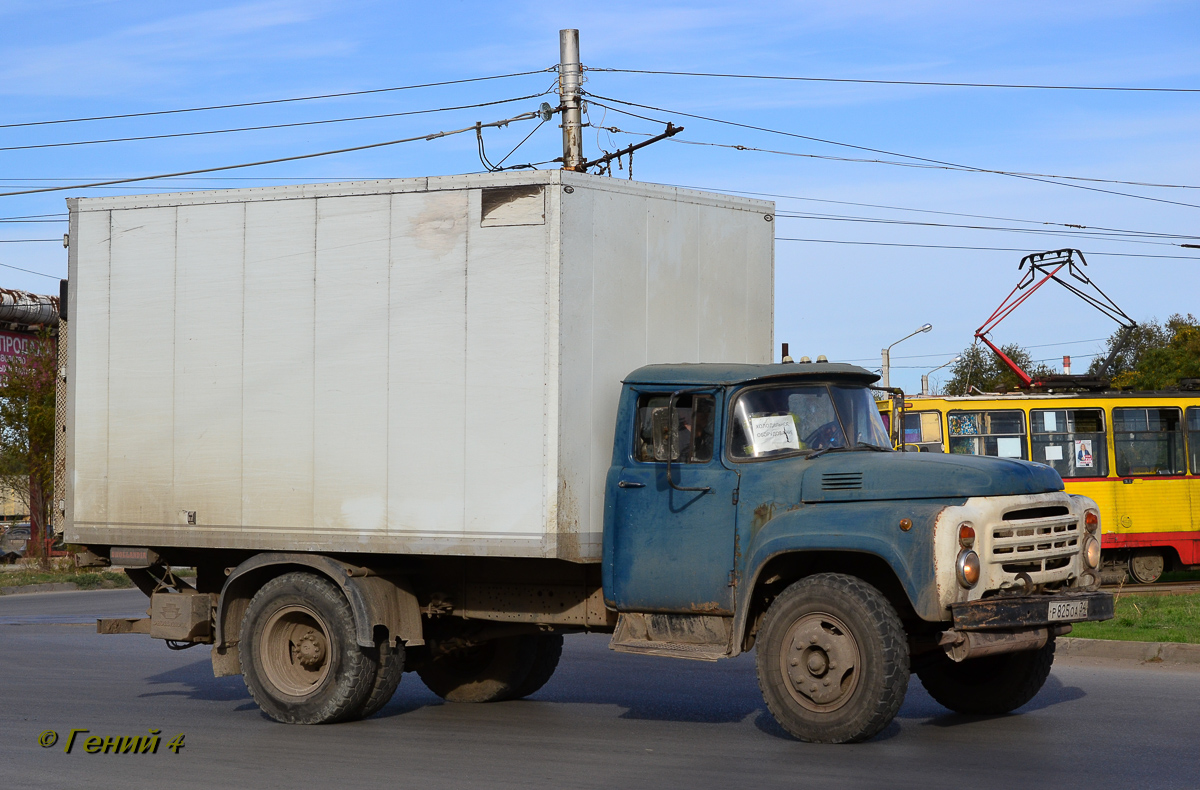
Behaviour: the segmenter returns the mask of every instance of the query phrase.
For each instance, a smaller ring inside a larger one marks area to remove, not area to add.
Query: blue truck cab
[[[963,713],[1001,713],[1020,707],[1036,694],[1049,674],[1057,636],[1070,632],[1072,622],[1110,619],[1113,599],[1099,587],[1099,514],[1092,499],[1065,494],[1061,477],[1048,466],[1004,458],[894,452],[869,388],[879,377],[854,365],[819,363],[751,365],[707,364],[645,366],[629,374],[623,384],[606,492],[602,580],[605,605],[619,613],[611,647],[621,651],[711,660],[735,656],[756,646],[759,681],[770,710],[787,730],[803,740],[840,742],[867,739],[887,726],[901,705],[912,670],[938,702]]]

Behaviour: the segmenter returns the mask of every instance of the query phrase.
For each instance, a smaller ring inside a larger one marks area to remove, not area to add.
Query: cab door
[[[606,591],[619,611],[732,614],[734,603],[732,580],[736,518],[734,494],[738,484],[738,474],[722,465],[718,449],[724,392],[712,389],[679,395],[673,409],[669,408],[670,391],[633,391],[625,423],[630,429],[625,437],[620,437],[606,487],[611,515],[605,531],[611,530]],[[671,448],[670,476],[668,480],[667,448]],[[669,424],[673,412],[675,429]]]

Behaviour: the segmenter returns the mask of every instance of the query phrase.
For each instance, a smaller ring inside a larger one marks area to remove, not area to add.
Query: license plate
[[[1052,621],[1061,620],[1077,620],[1086,618],[1088,610],[1088,601],[1061,601],[1049,603],[1048,620]]]

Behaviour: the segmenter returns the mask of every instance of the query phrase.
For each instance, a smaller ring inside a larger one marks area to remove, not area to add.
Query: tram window
[[[1188,443],[1191,474],[1200,475],[1200,407],[1193,406],[1186,409],[1186,420],[1188,435]]]
[[[1027,449],[1025,431],[1024,413],[1018,410],[970,412],[953,411],[948,414],[951,453],[994,456],[1010,458],[1025,458]]]
[[[1030,417],[1032,460],[1052,467],[1064,478],[1108,476],[1103,409],[1062,409],[1058,410],[1031,410]]]
[[[1182,429],[1180,410],[1176,408],[1113,408],[1113,425],[1116,471],[1119,476],[1160,475],[1185,474],[1184,437]]]
[[[941,413],[937,411],[926,411],[922,412],[906,412],[904,418],[904,443],[908,445],[915,445],[923,452],[943,452]]]

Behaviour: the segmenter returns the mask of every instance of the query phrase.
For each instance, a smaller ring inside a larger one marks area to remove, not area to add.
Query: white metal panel
[[[243,524],[251,528],[311,536],[313,525],[314,437],[314,360],[316,203],[315,199],[246,203],[243,363],[242,428]]]
[[[389,411],[388,466],[389,535],[419,538],[433,535],[462,536],[464,529],[465,467],[467,437],[465,415],[468,190],[433,193],[403,194],[392,197],[388,407]]]
[[[750,343],[745,312],[748,298],[747,277],[747,254],[741,224],[716,207],[700,207],[698,224],[700,257],[699,275],[700,279],[698,312],[702,317],[699,327],[700,341],[700,362],[746,362]]]
[[[581,547],[588,555],[598,551],[603,526],[604,480],[611,462],[617,409],[623,378],[632,370],[650,361],[647,356],[647,254],[646,219],[650,201],[645,197],[598,190],[594,197],[590,237],[593,272],[592,391],[591,433],[592,523],[588,529],[590,545]]]
[[[545,401],[549,394],[545,383],[546,349],[544,333],[546,304],[546,225],[480,227],[480,194],[475,190],[471,196],[467,241],[468,259],[465,434],[466,444],[465,528],[468,535],[480,533],[506,535],[515,539],[541,541],[545,529],[544,480]]]
[[[646,220],[646,249],[647,267],[646,290],[647,359],[662,362],[694,362],[699,360],[699,325],[706,319],[700,308],[699,291],[698,206],[677,201],[655,200],[649,202]]]
[[[172,208],[112,211],[111,225],[109,383],[109,519],[128,524],[158,525],[176,523],[173,498],[174,304],[176,209]]]
[[[388,404],[387,400],[388,326],[388,266],[390,197],[386,195],[319,199],[317,203],[315,332],[314,520],[317,531],[345,532],[362,540],[386,532]]]
[[[74,262],[70,276],[71,291],[68,305],[70,329],[69,420],[68,457],[73,458],[72,493],[68,521],[103,523],[108,521],[109,315],[109,261],[110,255],[109,212],[74,213],[77,225],[71,241],[71,252]]]
[[[593,273],[592,216],[595,192],[576,188],[572,193],[562,195],[558,214],[561,218],[559,258],[560,264],[559,307],[558,476],[557,495],[558,555],[580,554],[579,535],[592,532],[603,517],[601,498],[593,492],[597,485],[603,491],[603,477],[594,473],[596,451],[593,418]],[[599,461],[606,472],[610,458],[605,457]],[[600,503],[601,513],[592,512],[594,503]],[[611,454],[611,431],[607,444]]]
[[[746,303],[744,309],[747,330],[745,347],[739,350],[746,362],[769,363],[774,359],[774,248],[773,222],[765,222],[763,214],[752,212],[739,212],[736,218],[743,226],[740,238],[746,254]]]
[[[182,207],[177,210],[174,310],[174,333],[173,488],[176,523],[187,525],[187,512],[195,513],[197,527],[242,525],[242,396],[243,274],[245,205],[233,203]]]

